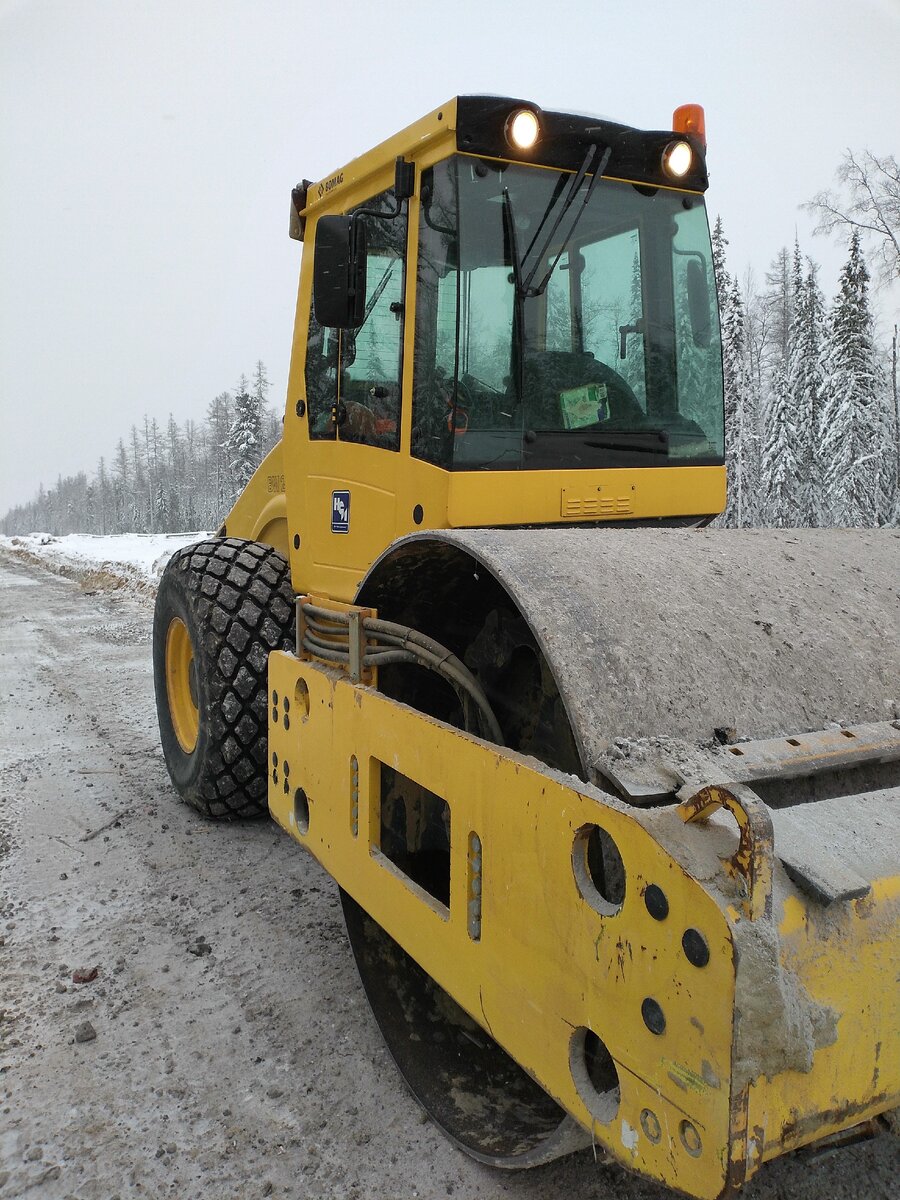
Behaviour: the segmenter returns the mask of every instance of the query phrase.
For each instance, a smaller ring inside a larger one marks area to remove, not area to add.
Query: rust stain
[[[768,1142],[766,1147],[793,1148],[816,1140],[816,1136],[822,1128],[830,1126],[837,1130],[843,1130],[863,1121],[872,1110],[888,1106],[889,1095],[885,1092],[861,1102],[846,1104],[827,1110],[797,1117],[785,1124],[779,1137]]]
[[[871,890],[854,902],[857,916],[863,920],[870,918],[877,910],[877,904]]]
[[[874,1057],[873,1074],[871,1088],[873,1092],[877,1089],[880,1072],[879,1062],[880,1058],[882,1044],[880,1040],[876,1042],[874,1049]]]

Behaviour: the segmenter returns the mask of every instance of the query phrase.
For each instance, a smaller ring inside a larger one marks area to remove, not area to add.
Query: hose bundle
[[[504,744],[504,736],[488,699],[475,676],[453,652],[430,637],[410,627],[370,617],[360,617],[360,624],[364,648],[360,661],[363,667],[376,668],[399,663],[418,665],[434,672],[446,680],[458,695],[463,711],[465,728],[492,742]],[[322,660],[349,668],[351,661],[351,625],[354,616],[351,612],[327,609],[307,601],[298,604],[303,619],[298,628],[302,631],[297,647]]]

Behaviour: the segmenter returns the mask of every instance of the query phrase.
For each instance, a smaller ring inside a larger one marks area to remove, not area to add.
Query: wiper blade
[[[621,438],[597,439],[585,439],[584,444],[592,448],[621,450],[663,455],[668,455],[669,451],[668,442],[664,443],[657,441],[649,443],[643,440],[630,440],[626,437]]]
[[[365,309],[362,322],[358,328],[362,328],[365,324],[393,274],[394,266],[390,264],[386,269],[380,281],[374,290],[370,299]]]
[[[535,257],[534,265],[523,279],[524,262],[519,264],[513,235],[513,248],[514,268],[517,278],[517,289],[524,298],[533,298],[543,294],[561,257],[571,240],[579,222],[608,164],[611,154],[611,146],[602,152],[592,143],[564,198],[554,222]],[[544,258],[563,219],[571,207],[586,176],[594,164],[593,174],[582,204],[578,209],[566,236],[562,239],[558,253],[539,284],[534,287],[534,280],[541,262]],[[512,217],[511,200],[505,190],[504,201]],[[514,220],[509,221],[514,229]],[[533,250],[533,242],[529,252]]]
[[[517,296],[523,295],[522,288],[522,267],[518,251],[518,245],[516,228],[512,205],[512,201],[508,187],[504,187],[502,193],[503,214],[507,229],[511,262],[513,270],[514,280]]]

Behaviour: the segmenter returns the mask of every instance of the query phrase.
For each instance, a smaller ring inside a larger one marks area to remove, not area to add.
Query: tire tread
[[[267,665],[269,652],[293,646],[294,600],[288,561],[271,547],[227,537],[212,539],[177,551],[169,561],[160,586],[161,596],[168,581],[180,593],[193,619],[192,639],[201,641],[208,694],[207,734],[201,768],[190,786],[178,789],[186,802],[208,817],[227,820],[260,815],[267,811]],[[165,685],[157,683],[157,696],[165,695]]]

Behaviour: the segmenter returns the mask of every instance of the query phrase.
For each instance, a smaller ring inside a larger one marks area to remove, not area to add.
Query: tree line
[[[726,454],[729,471],[728,506],[720,522],[727,525],[822,526],[900,525],[900,410],[897,385],[897,325],[889,347],[878,344],[863,239],[870,245],[881,285],[900,282],[900,171],[895,157],[848,151],[837,172],[839,190],[821,192],[805,207],[819,218],[816,232],[848,236],[848,253],[833,300],[828,304],[818,283],[819,266],[797,244],[778,252],[760,288],[751,270],[741,282],[727,270],[723,223],[718,219],[713,233],[713,257],[721,316],[726,415]]]
[[[94,473],[62,477],[50,488],[41,487],[32,502],[12,508],[0,522],[0,531],[7,534],[41,531],[57,535],[70,534],[161,533],[216,529],[263,457],[281,436],[281,418],[267,403],[269,384],[263,362],[258,360],[251,380],[242,374],[233,392],[221,392],[209,402],[204,420],[178,423],[171,413],[164,425],[146,414],[140,426],[133,425],[127,438],[119,438],[111,460],[101,457]]]
[[[819,284],[819,265],[796,243],[779,251],[760,285],[751,268],[741,281],[728,270],[724,225],[718,218],[713,231],[713,262],[721,316],[729,503],[719,523],[732,526],[867,526],[900,524],[900,412],[897,389],[897,326],[890,347],[878,343],[863,240],[870,245],[881,284],[900,282],[900,172],[895,158],[847,152],[838,172],[839,190],[819,193],[807,206],[820,219],[816,232],[848,234],[848,250],[835,295],[829,304]],[[209,403],[204,421],[177,423],[171,413],[164,427],[151,417],[118,441],[112,460],[100,459],[96,471],[59,479],[28,503],[12,508],[0,522],[2,533],[73,533],[172,532],[216,528],[265,454],[281,435],[281,418],[267,404],[269,383],[261,360],[250,380],[242,375],[233,393],[222,392]]]
[[[781,250],[766,273],[764,289],[758,289],[751,274],[742,288],[726,267],[724,229],[719,219],[713,234],[714,261],[721,314],[726,414],[726,453],[729,480],[728,506],[720,523],[735,526],[871,526],[900,523],[900,420],[897,407],[896,330],[890,349],[878,345],[869,292],[869,275],[858,231],[852,232],[836,295],[828,305],[819,285],[817,264],[796,245]]]

